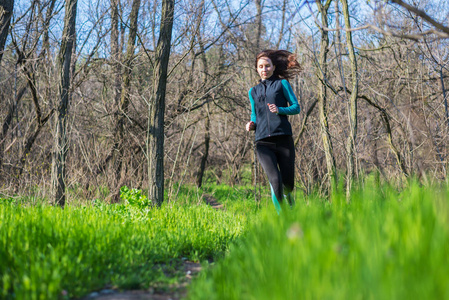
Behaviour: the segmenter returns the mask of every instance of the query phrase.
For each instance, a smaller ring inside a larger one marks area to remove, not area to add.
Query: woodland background
[[[165,99],[163,164],[166,199],[174,200],[178,184],[189,183],[199,186],[206,181],[231,184],[259,183],[266,179],[255,162],[253,135],[243,129],[251,114],[247,92],[258,80],[254,67],[254,55],[262,49],[275,48],[286,49],[296,54],[303,67],[302,75],[291,82],[302,109],[301,114],[291,117],[297,154],[296,167],[297,189],[307,193],[316,188],[325,191],[335,186],[339,178],[359,178],[372,173],[379,180],[399,182],[410,175],[418,176],[422,182],[447,181],[449,117],[447,103],[449,40],[449,1],[417,0],[408,4],[401,1],[351,1],[346,9],[347,1],[257,0],[230,1],[224,0],[177,0],[175,4]],[[26,194],[52,198],[52,167],[55,163],[58,116],[62,97],[59,88],[62,79],[60,58],[68,5],[75,3],[73,52],[68,61],[69,84],[64,141],[64,181],[69,203],[74,197],[89,199],[104,196],[111,202],[117,201],[121,186],[148,189],[148,146],[151,139],[151,109],[154,105],[156,55],[164,0],[106,0],[88,1],[30,0],[0,0],[0,189],[3,194]]]

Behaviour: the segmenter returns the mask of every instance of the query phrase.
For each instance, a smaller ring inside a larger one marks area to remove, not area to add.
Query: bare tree
[[[257,30],[256,31],[256,50],[258,51],[262,50],[260,48],[260,40],[262,33],[262,18],[263,4],[261,0],[255,0],[256,10],[257,10],[256,21]]]
[[[11,19],[13,15],[14,0],[0,0],[0,65],[2,60],[2,59],[6,41],[8,35]],[[21,99],[25,91],[25,87],[22,91],[21,96],[14,100],[13,104],[9,106],[8,112],[5,118],[3,123],[2,130],[0,133],[0,171],[3,167],[3,157],[4,145],[6,138],[7,133],[9,129],[17,104]]]
[[[156,55],[154,63],[153,82],[153,93],[151,102],[149,105],[148,138],[147,143],[148,167],[149,185],[149,198],[158,205],[161,205],[164,199],[164,127],[165,105],[165,99],[167,80],[167,74],[170,51],[174,12],[174,0],[162,0],[162,7],[160,33],[156,50]]]
[[[357,107],[358,85],[357,62],[354,49],[352,37],[352,32],[350,31],[351,25],[348,4],[347,0],[341,0],[346,29],[346,42],[349,54],[351,69],[352,90],[349,102],[349,107],[348,111],[349,117],[349,134],[347,142],[347,167],[346,190],[347,201],[349,201],[351,192],[352,183],[354,179],[355,169],[355,143],[357,135]]]
[[[206,104],[205,111],[205,116],[204,147],[204,152],[201,158],[200,167],[198,171],[197,182],[197,187],[201,187],[203,183],[203,179],[207,161],[209,156],[210,142],[210,113],[209,104]],[[204,84],[207,84],[209,72],[208,63],[204,49],[204,46],[200,36],[199,35],[200,40],[199,43],[201,55],[200,55],[202,63],[203,71],[203,76]],[[200,11],[203,11],[204,4],[204,0],[202,0],[200,6]],[[203,16],[200,13],[199,16]],[[201,17],[198,18],[201,20]]]
[[[55,133],[54,148],[52,168],[52,178],[53,200],[55,204],[64,207],[66,200],[66,155],[68,150],[67,127],[68,112],[70,95],[71,73],[71,68],[72,56],[76,39],[75,30],[77,6],[77,0],[67,0],[66,4],[64,22],[64,26],[59,53],[57,58],[59,102],[57,104],[55,123]]]
[[[120,94],[116,89],[115,91],[115,99],[117,100],[120,95],[120,101],[115,103],[116,107],[115,116],[114,141],[113,148],[111,152],[113,156],[113,163],[115,171],[116,185],[113,192],[114,201],[119,201],[119,189],[122,184],[122,174],[121,174],[124,162],[123,161],[125,142],[125,130],[129,115],[130,97],[131,75],[133,68],[134,55],[137,37],[138,25],[137,27],[140,4],[140,0],[133,0],[129,23],[129,33],[126,51],[123,66],[122,82]],[[113,52],[117,60],[118,54],[117,31],[114,30],[111,36],[114,40],[112,44],[113,48]],[[115,86],[117,86],[119,73],[121,68],[116,61],[115,66]],[[113,18],[115,18],[117,3],[113,2]]]
[[[320,86],[319,99],[319,114],[321,129],[321,134],[325,153],[328,179],[330,189],[331,193],[337,190],[337,176],[335,159],[333,153],[332,138],[330,134],[328,121],[327,104],[328,96],[327,87],[325,83],[328,79],[328,65],[327,56],[329,49],[329,40],[328,31],[320,27],[321,39],[320,47],[321,47],[318,65],[318,77],[322,83]],[[324,27],[328,28],[328,11],[332,0],[327,0],[324,5],[320,1],[316,0],[319,12],[321,16],[321,21]]]
[[[14,1],[15,0],[0,0],[0,64],[2,59],[4,48],[8,34],[9,30],[10,22],[13,15]]]

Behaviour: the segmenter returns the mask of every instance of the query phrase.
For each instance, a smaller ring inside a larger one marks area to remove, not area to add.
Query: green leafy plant
[[[136,189],[130,189],[126,186],[122,186],[120,190],[120,197],[124,202],[125,204],[133,206],[140,208],[145,208],[151,205],[151,200],[147,198],[147,196],[142,193],[142,190]]]

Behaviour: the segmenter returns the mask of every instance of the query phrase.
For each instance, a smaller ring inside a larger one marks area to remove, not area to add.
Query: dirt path
[[[182,268],[185,275],[177,285],[168,287],[167,291],[160,292],[153,289],[143,290],[133,290],[121,291],[116,289],[106,288],[97,292],[93,292],[78,300],[157,300],[180,300],[185,298],[187,294],[187,287],[190,283],[192,278],[196,276],[201,270],[201,264],[192,262],[184,261]],[[224,209],[223,204],[219,203],[218,200],[211,195],[207,194],[203,195],[203,201],[213,208],[219,210]]]
[[[213,208],[218,210],[220,209],[224,209],[223,203],[222,205],[216,198],[211,195],[207,194],[204,194],[203,197],[204,202],[211,206]]]
[[[184,276],[176,286],[169,286],[166,291],[156,291],[151,288],[147,290],[132,290],[122,291],[115,289],[106,288],[100,291],[91,293],[85,297],[81,298],[80,300],[134,300],[179,300],[185,298],[187,294],[187,288],[192,278],[196,276],[201,270],[201,264],[187,261],[182,265]]]

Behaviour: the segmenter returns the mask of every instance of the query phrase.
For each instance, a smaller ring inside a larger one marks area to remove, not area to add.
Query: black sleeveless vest
[[[254,101],[254,106],[256,117],[256,124],[255,140],[257,141],[261,139],[273,136],[286,135],[292,135],[292,131],[291,124],[289,123],[287,115],[282,115],[270,112],[267,104],[274,104],[279,107],[288,107],[288,102],[284,95],[282,81],[279,77],[273,76],[263,81],[251,89],[251,95]]]

